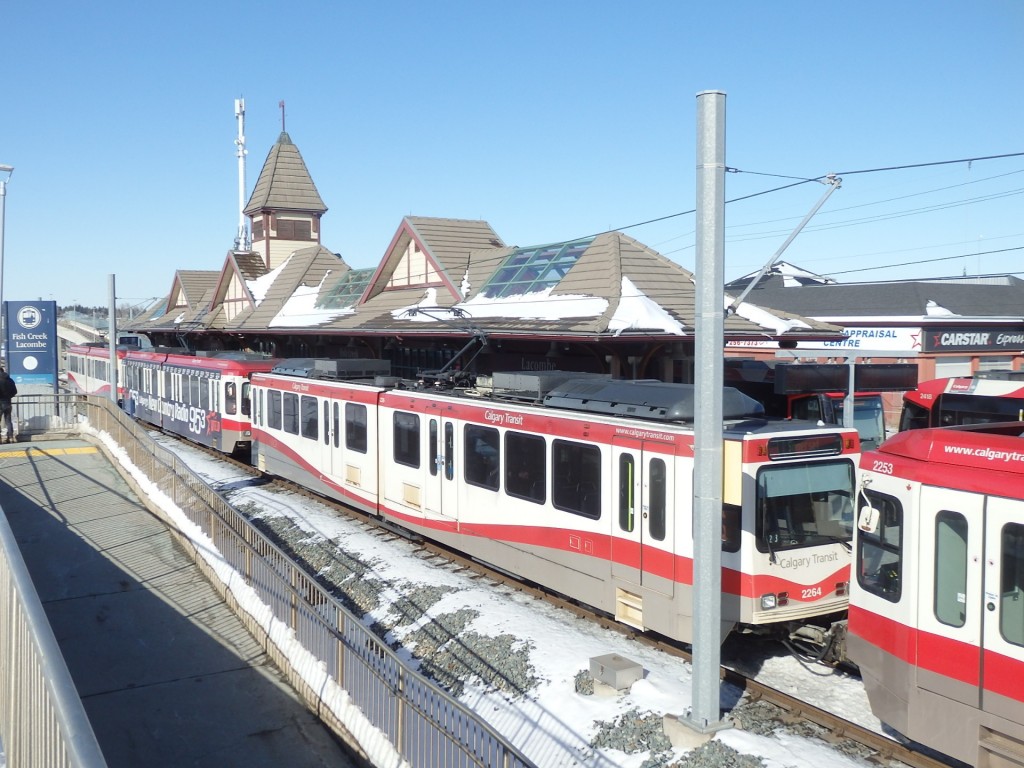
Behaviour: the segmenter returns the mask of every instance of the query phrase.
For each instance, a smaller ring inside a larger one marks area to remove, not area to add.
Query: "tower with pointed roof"
[[[292,252],[298,249],[320,244],[320,219],[327,210],[316,188],[297,147],[283,130],[267,157],[244,213],[251,219],[252,250],[260,255],[269,271],[282,264]]]

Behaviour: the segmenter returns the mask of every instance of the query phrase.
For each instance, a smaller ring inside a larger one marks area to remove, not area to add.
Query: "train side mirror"
[[[879,523],[880,515],[878,510],[871,506],[865,506],[860,509],[858,520],[858,529],[864,532],[873,534],[877,532]]]

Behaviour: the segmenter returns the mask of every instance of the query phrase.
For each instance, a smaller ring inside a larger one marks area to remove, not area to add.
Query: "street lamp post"
[[[0,175],[5,175],[0,180],[0,341],[3,345],[4,357],[6,356],[6,313],[4,312],[3,293],[4,259],[4,227],[7,184],[14,170],[13,166],[0,164]]]

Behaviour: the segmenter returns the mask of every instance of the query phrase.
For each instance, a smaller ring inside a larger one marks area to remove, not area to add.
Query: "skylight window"
[[[351,307],[362,294],[369,283],[375,271],[372,267],[364,269],[350,269],[329,289],[316,301],[316,309],[343,309]]]
[[[558,285],[582,254],[592,244],[594,237],[581,240],[516,250],[511,253],[482,289],[482,295],[489,298],[497,298],[522,295],[542,291]]]

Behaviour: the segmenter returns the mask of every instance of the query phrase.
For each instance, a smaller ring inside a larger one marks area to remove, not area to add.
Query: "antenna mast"
[[[238,134],[235,142],[237,149],[238,173],[239,219],[235,245],[235,251],[251,251],[251,241],[246,217],[244,213],[245,201],[246,175],[245,158],[247,154],[245,147],[244,125],[245,107],[244,99],[235,99],[235,114],[238,126]]]

